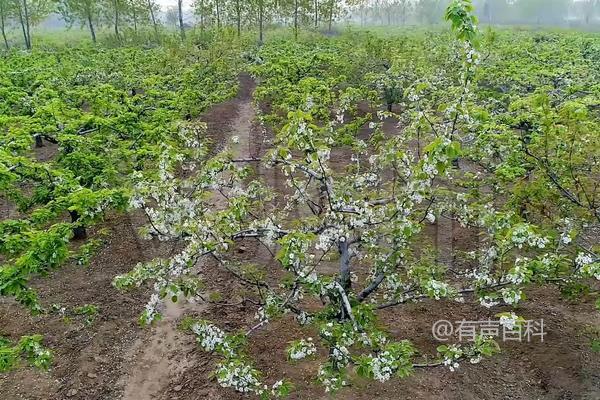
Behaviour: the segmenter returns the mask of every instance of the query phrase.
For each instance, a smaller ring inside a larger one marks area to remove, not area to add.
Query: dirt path
[[[143,400],[156,398],[160,396],[170,397],[170,386],[177,393],[182,386],[171,384],[180,380],[182,374],[194,364],[193,355],[196,346],[190,336],[177,330],[177,321],[187,313],[201,315],[206,308],[205,304],[195,304],[184,302],[175,303],[168,301],[161,321],[153,327],[150,336],[139,338],[128,352],[126,359],[131,360],[131,368],[123,378],[124,393],[123,400]],[[218,137],[213,137],[217,148],[237,137],[236,143],[231,144],[234,157],[245,158],[251,157],[251,131],[255,114],[252,102],[253,81],[249,76],[243,75],[240,78],[240,90],[236,98],[215,107],[203,118],[208,125],[208,132],[218,132]],[[225,199],[216,195],[213,202],[218,209],[226,205]]]
[[[32,282],[43,304],[49,305],[56,304],[68,310],[87,304],[97,305],[100,314],[90,326],[84,326],[78,318],[68,320],[59,315],[32,317],[26,310],[7,298],[0,299],[0,335],[17,338],[21,336],[36,333],[44,334],[46,345],[54,351],[54,363],[48,373],[32,368],[21,368],[8,374],[0,374],[0,399],[57,400],[106,400],[129,399],[141,400],[159,398],[172,399],[176,397],[178,377],[188,369],[190,360],[198,354],[190,355],[196,348],[191,337],[176,331],[176,321],[186,312],[200,313],[203,309],[197,305],[168,304],[165,320],[152,329],[141,329],[138,324],[138,319],[149,296],[148,290],[141,289],[125,294],[118,293],[111,284],[114,277],[130,270],[138,263],[169,254],[172,250],[172,244],[141,240],[136,230],[146,222],[144,217],[138,213],[124,215],[112,214],[107,216],[106,221],[90,230],[91,237],[103,237],[104,244],[89,266],[68,265]],[[236,134],[241,141],[235,148],[241,158],[249,155],[251,121],[254,116],[252,105],[253,80],[248,75],[241,75],[239,95],[229,101],[214,106],[203,115],[202,120],[207,123],[209,135],[216,149]],[[11,216],[11,210],[0,198],[0,217]],[[104,229],[108,234],[101,236],[97,234]]]

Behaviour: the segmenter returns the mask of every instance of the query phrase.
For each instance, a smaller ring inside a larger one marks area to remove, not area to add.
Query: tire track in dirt
[[[126,359],[130,359],[132,366],[123,381],[123,400],[143,400],[164,397],[173,398],[170,392],[172,382],[178,382],[186,370],[193,367],[195,363],[194,356],[195,343],[191,337],[177,329],[177,322],[187,313],[200,314],[206,309],[206,305],[183,302],[173,303],[169,299],[163,312],[163,319],[153,327],[148,337],[139,338],[128,352]],[[238,141],[230,146],[235,157],[244,158],[251,158],[251,135],[255,113],[252,103],[252,95],[255,85],[250,75],[243,74],[239,76],[240,85],[238,94],[234,99],[216,106],[203,116],[202,120],[207,123],[209,134],[214,142],[217,151],[235,135]],[[226,199],[215,195],[213,202],[216,208],[226,207]],[[174,386],[175,392],[181,390],[181,386]]]

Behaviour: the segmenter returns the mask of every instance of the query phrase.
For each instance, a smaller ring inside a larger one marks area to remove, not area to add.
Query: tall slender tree
[[[158,4],[153,0],[147,0],[146,6],[152,22],[155,35],[157,42],[160,42],[160,37],[157,19],[156,16],[156,11],[160,10],[160,8]]]
[[[186,38],[185,33],[185,28],[183,20],[183,0],[178,0],[178,15],[179,23],[180,35],[183,42]]]
[[[213,0],[214,2],[214,6],[215,16],[217,24],[217,28],[219,29],[221,28],[221,24],[222,14],[221,16],[222,10],[222,1],[220,0]]]
[[[231,0],[231,5],[236,24],[237,34],[239,38],[241,36],[242,22],[242,15],[245,10],[244,4],[243,0],[233,0],[232,2]]]
[[[195,0],[193,4],[194,13],[199,20],[200,29],[203,30],[205,27],[205,0]]]
[[[328,0],[326,4],[326,9],[325,9],[327,17],[328,23],[328,30],[331,34],[333,26],[333,23],[335,19],[341,11],[342,9],[342,4],[341,0]]]
[[[31,33],[32,27],[38,24],[49,15],[53,8],[53,4],[51,0],[13,0],[12,6],[15,14],[20,24],[23,35],[26,48],[31,50],[32,46],[32,38]]]
[[[261,45],[264,41],[264,34],[265,16],[269,6],[272,5],[275,7],[280,5],[277,1],[271,3],[267,0],[250,0],[251,11],[256,22],[258,28],[259,42]]]
[[[7,37],[6,30],[6,24],[8,20],[10,14],[11,4],[8,0],[0,0],[0,29],[3,38],[4,44],[7,50],[10,48]]]
[[[94,43],[98,42],[97,41],[95,25],[100,18],[100,8],[98,2],[94,0],[61,0],[58,6],[58,10],[67,24],[71,27],[74,23],[78,23],[82,26],[87,25]]]
[[[25,12],[26,6],[26,0],[20,1],[22,0],[15,0],[15,8],[23,34],[24,40],[25,45],[27,49],[31,49],[31,43],[29,34],[28,23],[27,13]]]
[[[299,0],[293,0],[294,2],[294,31],[295,39],[299,38],[298,37],[299,23]]]
[[[122,12],[124,11],[125,7],[124,0],[109,0],[106,7],[107,17],[108,20],[112,20],[113,29],[117,40],[121,40],[120,28]]]
[[[133,24],[134,30],[137,34],[138,28],[140,25],[144,25],[150,20],[149,12],[148,8],[146,4],[146,0],[127,0],[126,7],[126,12],[130,20]]]

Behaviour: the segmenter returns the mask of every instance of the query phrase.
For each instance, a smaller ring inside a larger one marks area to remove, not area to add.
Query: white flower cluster
[[[305,107],[306,110],[309,111],[313,108],[315,104],[313,99],[312,96],[308,96],[306,100]]]
[[[319,236],[318,241],[315,246],[316,250],[326,251],[334,244],[339,241],[340,242],[344,242],[347,234],[343,228],[332,227],[324,230]]]
[[[467,41],[466,51],[467,49],[466,58],[466,63],[468,64],[472,64],[479,65],[480,61],[480,55],[474,48],[473,49]]]
[[[346,382],[338,375],[333,374],[326,366],[322,365],[319,368],[317,380],[324,386],[326,392],[334,392],[340,389],[341,387],[346,385]]]
[[[426,161],[423,165],[423,172],[425,172],[429,178],[433,179],[437,174],[438,172],[437,168],[434,164],[427,162]]]
[[[579,267],[583,267],[592,263],[593,261],[592,256],[586,253],[580,252],[577,256],[575,260],[576,265]]]
[[[256,319],[263,323],[268,323],[269,319],[277,315],[281,312],[285,313],[287,310],[282,308],[281,300],[272,293],[268,293],[265,298],[265,302],[263,306],[259,307],[255,315],[255,319]]]
[[[390,379],[394,373],[394,366],[396,361],[397,361],[393,354],[388,351],[383,351],[376,356],[378,357],[373,357],[370,363],[370,366],[373,373],[374,378],[380,382],[384,382]]]
[[[565,244],[566,245],[570,244],[572,241],[572,239],[569,233],[565,232],[564,231],[561,235],[560,239],[561,243]]]
[[[369,172],[364,174],[359,174],[354,177],[352,182],[355,189],[360,189],[370,187],[374,187],[380,183],[380,176],[372,172]]]
[[[487,266],[482,266],[479,270],[475,269],[468,273],[467,277],[473,280],[476,286],[483,287],[492,285],[496,280],[491,276]]]
[[[499,300],[498,302],[496,299],[489,296],[484,296],[479,299],[481,305],[487,308],[490,308],[494,306],[499,304]]]
[[[400,290],[405,288],[410,285],[406,285],[403,281],[402,278],[399,274],[395,273],[386,274],[385,279],[383,283],[383,289],[385,290],[384,295],[384,299],[389,300],[396,297],[396,296]],[[373,271],[373,276],[371,277],[372,281],[375,278],[377,271]]]
[[[482,256],[482,258],[480,258],[480,262],[482,262],[482,264],[491,266],[493,262],[497,257],[498,253],[497,248],[493,246],[490,246],[487,250]]]
[[[434,298],[435,300],[439,300],[443,297],[447,297],[451,292],[451,287],[447,283],[443,282],[433,279],[431,279],[426,283],[425,288],[426,291],[429,296]]]
[[[425,218],[430,224],[434,224],[436,220],[435,214],[434,214],[430,211],[428,211],[425,217]]]
[[[151,324],[155,320],[159,314],[158,310],[162,303],[158,293],[153,293],[150,298],[147,304],[146,303],[144,314],[142,315],[143,323],[147,325]]]
[[[530,225],[524,224],[520,224],[513,229],[511,241],[520,249],[522,248],[525,243],[532,247],[537,247],[543,249],[549,243],[549,239],[537,234],[533,232]]]
[[[590,254],[583,253],[579,253],[575,261],[576,265],[581,268],[581,272],[584,276],[593,277],[596,279],[600,280],[600,262],[594,260]]]
[[[454,371],[460,367],[458,361],[463,354],[463,350],[459,346],[455,345],[450,345],[444,355],[443,365],[449,367],[450,371],[454,372]]]
[[[281,226],[274,223],[271,218],[267,218],[264,220],[255,220],[250,224],[249,228],[257,232],[261,231],[263,235],[262,240],[268,245],[274,244],[278,236],[278,234],[281,230]]]
[[[333,348],[331,353],[330,356],[338,365],[347,365],[350,360],[350,353],[346,346],[340,345],[338,345]]]
[[[322,162],[328,161],[330,157],[330,153],[331,149],[329,148],[323,148],[316,151],[319,158],[321,161]]]
[[[190,329],[198,336],[197,340],[201,347],[206,351],[211,352],[219,347],[224,356],[234,356],[234,351],[230,347],[226,339],[226,333],[214,325],[206,322],[201,322],[193,325]]]
[[[526,264],[528,260],[527,258],[517,258],[514,266],[505,276],[505,281],[516,285],[521,284],[527,279],[527,272],[528,272]]]
[[[187,123],[181,124],[179,131],[179,138],[183,141],[185,146],[189,148],[198,148],[203,147],[198,138],[204,137],[206,132],[207,127],[206,123],[202,122],[194,122],[192,123]]]
[[[342,350],[338,350],[337,354],[342,353],[349,354],[346,347],[350,347],[355,343],[355,339],[352,334],[348,334],[347,332],[343,331],[339,337],[337,337],[337,346],[343,348]],[[320,333],[321,336],[327,339],[333,338],[334,334],[333,332],[336,326],[333,322],[329,322],[326,324],[321,326]],[[331,284],[335,287],[339,284],[335,281]]]
[[[519,318],[517,315],[512,312],[511,313],[507,315],[505,314],[501,315],[499,319],[499,324],[509,330],[513,330],[517,325]]]
[[[216,374],[218,382],[221,386],[232,388],[241,393],[262,392],[260,381],[258,379],[258,372],[250,366],[237,361],[228,361],[219,365]]]
[[[31,351],[34,357],[32,358],[41,359],[50,359],[51,357],[51,351],[46,348],[43,347],[40,343],[36,342],[32,342],[31,345]]]
[[[562,233],[561,231],[560,241],[562,244],[567,245],[571,243],[573,239],[572,234],[571,232],[574,226],[573,221],[573,220],[569,218],[566,218],[562,221],[564,226]]]
[[[310,315],[303,311],[296,315],[296,319],[301,326],[307,325],[313,321],[313,319]]]
[[[522,294],[521,290],[515,289],[505,288],[501,290],[501,292],[502,298],[505,303],[509,305],[514,305],[518,303],[521,299],[522,298]]]
[[[300,360],[312,355],[316,354],[317,350],[316,347],[312,341],[312,338],[309,338],[306,340],[303,339],[293,344],[288,350],[288,357],[292,360]]]

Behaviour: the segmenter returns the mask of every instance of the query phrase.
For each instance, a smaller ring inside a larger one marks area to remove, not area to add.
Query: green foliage
[[[77,229],[94,226],[106,213],[132,206],[146,213],[150,224],[141,230],[144,237],[179,241],[178,255],[141,264],[112,282],[120,290],[154,283],[154,291],[139,321],[146,325],[160,319],[163,302],[203,296],[202,277],[194,266],[205,256],[242,284],[244,305],[256,306],[257,323],[244,332],[228,333],[209,321],[185,320],[181,327],[195,335],[199,346],[220,358],[214,378],[223,386],[264,398],[287,396],[292,386],[283,380],[267,385],[247,353],[248,336],[272,320],[292,315],[304,329],[318,331],[319,341],[293,339],[286,353],[291,362],[314,355],[321,363],[316,379],[331,393],[346,386],[352,368],[360,375],[381,381],[411,375],[416,368],[445,366],[453,370],[464,360],[475,363],[500,351],[492,339],[480,336],[468,346],[442,345],[432,361],[409,341],[391,338],[379,317],[381,310],[413,302],[473,299],[484,307],[515,306],[525,299],[524,290],[533,285],[556,284],[571,300],[594,293],[592,280],[600,278],[600,265],[594,233],[600,218],[598,193],[598,80],[597,37],[579,33],[492,31],[480,36],[471,0],[453,0],[445,12],[453,32],[404,32],[386,39],[367,33],[349,33],[334,38],[316,37],[295,41],[278,39],[243,53],[259,84],[254,96],[260,120],[273,134],[273,147],[264,158],[263,168],[278,168],[288,188],[279,190],[255,175],[227,144],[221,153],[206,143],[206,126],[195,120],[208,106],[234,95],[240,60],[238,42],[223,41],[230,33],[203,33],[190,39],[194,47],[40,50],[25,54],[15,53],[0,62],[0,130],[0,187],[20,212],[19,218],[0,222],[0,251],[6,260],[0,269],[0,295],[12,296],[38,313],[42,309],[27,281],[62,265],[70,256],[69,243]],[[444,266],[422,241],[424,228],[440,218],[450,218],[478,232],[477,246],[469,250],[457,269]],[[240,240],[259,239],[274,255],[271,263],[249,263],[233,251]],[[48,159],[36,156],[30,147],[39,136],[57,144],[56,154]],[[72,311],[90,325],[99,312],[97,306],[85,305]],[[97,243],[93,241],[81,245],[78,260],[87,263]],[[221,24],[216,2],[197,4]],[[241,294],[218,290],[208,300],[227,304],[225,297]],[[524,320],[510,312],[497,315],[518,325]],[[225,199],[218,208],[211,200],[217,190]]]
[[[49,369],[52,359],[52,355],[49,350],[42,347],[43,336],[39,335],[23,336],[15,345],[9,340],[0,336],[0,372],[6,372],[18,367],[21,362],[25,361],[32,366],[45,370]]]
[[[76,307],[73,311],[75,315],[82,316],[84,319],[84,324],[89,326],[93,323],[97,316],[99,312],[98,306],[94,305],[87,304],[82,306]]]
[[[446,10],[445,19],[451,23],[451,27],[456,33],[458,39],[472,43],[476,42],[478,37],[477,18],[473,13],[474,7],[471,0],[453,0]]]
[[[184,143],[182,131],[195,128],[182,123],[183,119],[197,116],[208,107],[235,94],[237,69],[235,44],[227,51],[191,49],[180,57],[167,49],[120,48],[111,50],[84,47],[74,50],[65,47],[56,49],[38,50],[25,54],[14,53],[0,61],[0,78],[3,82],[2,89],[7,95],[0,100],[0,129],[4,133],[0,138],[0,188],[19,209],[20,219],[0,221],[0,253],[6,257],[0,267],[0,295],[12,296],[35,312],[41,312],[41,306],[27,284],[30,278],[60,266],[69,259],[69,242],[73,235],[101,221],[107,212],[122,211],[127,208],[135,174],[156,170],[163,147],[170,146],[175,153]],[[57,144],[56,153],[47,160],[40,160],[31,149],[36,134]],[[99,243],[93,240],[81,246],[76,262],[87,263]],[[199,129],[196,140],[203,140],[202,133]]]
[[[597,174],[596,112],[593,62],[585,58],[587,35],[577,34],[575,44],[533,33],[493,32],[479,35],[471,1],[452,1],[445,14],[454,32],[403,33],[387,39],[353,32],[334,38],[313,38],[305,41],[275,40],[244,54],[259,84],[254,95],[260,120],[273,134],[272,146],[262,160],[264,169],[275,168],[287,188],[269,188],[270,180],[247,172],[228,145],[220,155],[196,157],[197,174],[187,179],[173,179],[172,171],[189,161],[165,150],[165,167],[156,175],[141,181],[134,193],[138,204],[157,203],[149,231],[162,239],[185,240],[185,247],[176,256],[141,264],[113,281],[118,288],[131,288],[151,281],[156,287],[142,318],[147,324],[160,317],[161,302],[180,295],[181,282],[197,279],[196,263],[208,256],[245,288],[239,293],[218,292],[256,306],[257,323],[247,328],[246,337],[274,320],[294,317],[303,330],[318,330],[319,342],[295,337],[285,353],[292,362],[318,354],[317,379],[329,393],[347,386],[351,371],[384,382],[395,376],[406,377],[418,368],[447,367],[453,371],[464,361],[475,363],[500,351],[491,337],[479,337],[467,346],[443,345],[434,356],[420,353],[410,341],[390,337],[380,311],[418,301],[473,300],[485,308],[515,306],[526,299],[525,290],[530,286],[555,284],[566,292],[573,287],[573,294],[591,294],[592,279],[600,279],[597,246],[593,244],[597,204],[593,181]],[[215,375],[222,386],[259,394],[261,375],[230,335],[212,323],[201,321],[191,327],[203,349],[223,357]],[[425,242],[432,235],[424,230],[441,218],[451,219],[477,233],[473,247],[443,263]],[[274,257],[269,263],[248,262],[233,251],[242,239],[258,239]],[[503,324],[521,324],[524,319],[511,312],[497,314]],[[209,200],[218,192],[227,199],[215,210]],[[589,149],[569,135],[575,135],[592,145]],[[189,195],[184,188],[199,188]]]

